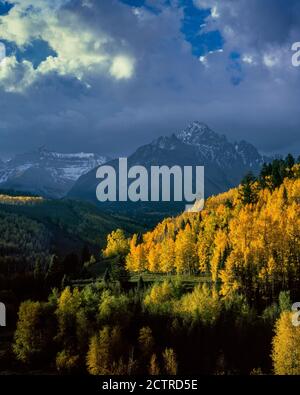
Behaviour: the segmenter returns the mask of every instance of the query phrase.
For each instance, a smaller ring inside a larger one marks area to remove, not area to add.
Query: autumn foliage
[[[221,295],[226,296],[234,292],[247,292],[249,299],[257,292],[270,297],[280,289],[289,289],[295,286],[300,277],[300,180],[298,176],[300,169],[300,165],[295,165],[291,177],[285,178],[280,186],[274,189],[263,187],[257,182],[253,182],[251,186],[255,200],[251,203],[245,204],[241,197],[243,186],[229,191],[223,194],[209,198],[203,211],[199,213],[185,213],[178,217],[165,219],[152,231],[145,234],[141,243],[137,243],[137,236],[133,237],[130,243],[130,251],[126,261],[128,270],[135,272],[141,272],[189,274],[209,274],[213,282],[221,284]]]

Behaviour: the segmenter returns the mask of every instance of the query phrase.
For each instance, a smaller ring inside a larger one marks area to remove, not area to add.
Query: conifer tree
[[[245,205],[249,204],[256,203],[257,199],[257,195],[255,189],[255,183],[256,179],[252,173],[250,172],[242,180],[239,192],[240,192],[240,198],[241,202]]]

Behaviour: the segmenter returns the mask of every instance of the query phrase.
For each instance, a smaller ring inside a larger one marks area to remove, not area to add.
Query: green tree
[[[58,322],[58,334],[56,338],[63,346],[64,349],[73,351],[77,346],[77,339],[76,335],[77,329],[77,315],[80,309],[81,305],[81,299],[79,290],[76,288],[72,291],[70,287],[64,289],[59,298],[57,308],[55,312]]]
[[[257,192],[255,189],[255,185],[256,179],[253,174],[250,172],[242,179],[241,184],[239,191],[239,196],[241,201],[243,205],[252,204],[256,202],[257,200]]]
[[[292,168],[295,164],[295,158],[292,156],[294,155],[288,154],[285,160],[286,167],[289,169],[293,169]]]
[[[38,302],[26,301],[21,303],[18,314],[18,320],[14,338],[13,350],[17,359],[24,363],[28,364],[36,362],[48,356],[47,353],[51,356],[51,347],[53,344],[52,340],[54,333],[54,328],[52,316],[53,312],[49,304]]]
[[[290,291],[281,291],[279,295],[279,304],[280,312],[289,311],[291,310],[292,303],[290,297]]]
[[[125,265],[125,261],[119,256],[112,258],[111,265],[111,276],[114,281],[118,281],[122,284],[123,284],[129,281],[130,277],[129,271],[127,269]]]

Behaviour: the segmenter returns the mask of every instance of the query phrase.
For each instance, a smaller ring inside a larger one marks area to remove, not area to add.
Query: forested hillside
[[[292,312],[292,304],[300,299],[300,165],[289,155],[285,160],[277,160],[263,168],[258,178],[248,173],[238,188],[208,199],[204,210],[199,213],[185,213],[175,218],[167,218],[144,236],[140,232],[131,237],[121,229],[114,229],[107,237],[107,242],[102,254],[108,268],[97,280],[78,284],[65,276],[61,281],[61,268],[69,275],[75,275],[70,270],[74,265],[74,255],[62,264],[52,259],[47,275],[37,276],[40,283],[55,286],[48,296],[36,290],[35,299],[21,302],[13,343],[0,360],[8,368],[23,372],[40,369],[44,372],[64,374],[88,373],[93,375],[146,374],[252,374],[300,374],[299,344],[300,340],[298,313]],[[88,267],[95,265],[95,261],[89,260]],[[186,277],[190,281],[187,288]]]
[[[45,266],[48,262],[50,250],[50,234],[44,225],[23,216],[7,213],[0,210],[0,232],[1,236],[0,243],[0,271],[2,275],[7,275],[16,271],[33,270],[36,263],[39,262]]]
[[[94,262],[98,259],[98,266],[102,266],[100,252],[105,243],[107,234],[117,227],[121,227],[125,229],[128,235],[143,229],[140,225],[131,220],[124,217],[104,214],[94,206],[89,204],[70,201],[48,200],[35,196],[19,193],[15,191],[1,191],[0,197],[0,301],[7,304],[8,312],[8,326],[13,328],[19,303],[27,298],[36,299],[47,297],[53,286],[60,286],[64,276],[79,278],[91,277],[94,275],[85,271],[84,264],[90,261]]]
[[[288,163],[280,170],[280,161],[276,161],[271,165],[265,166],[258,180],[250,175],[246,176],[241,186],[207,200],[204,209],[201,213],[187,213],[175,218],[169,218],[160,223],[154,230],[145,234],[141,243],[135,235],[130,243],[130,252],[126,260],[128,270],[140,272],[144,271],[182,274],[183,273],[196,274],[207,273],[211,276],[211,280],[219,286],[221,295],[227,296],[231,293],[244,292],[250,300],[256,296],[271,297],[277,295],[280,290],[285,289],[296,291],[299,285],[300,273],[300,164],[287,167]]]
[[[67,200],[50,200],[29,196],[15,196],[9,195],[6,193],[0,195],[0,211],[21,215],[43,224],[52,232],[52,235],[55,240],[54,245],[62,252],[70,244],[81,247],[83,242],[99,247],[104,245],[107,233],[118,227],[122,227],[126,232],[131,233],[135,231],[141,231],[143,227],[131,219],[118,215],[104,213],[92,204]],[[65,239],[65,243],[59,242],[61,238]]]

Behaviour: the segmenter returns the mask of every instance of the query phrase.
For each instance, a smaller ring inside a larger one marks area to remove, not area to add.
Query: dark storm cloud
[[[79,30],[74,32],[75,36],[87,29],[96,38],[106,38],[100,49],[106,60],[89,66],[92,41],[88,41],[82,52],[85,57],[82,67],[77,68],[71,63],[59,65],[60,69],[53,69],[34,75],[27,71],[26,78],[32,78],[20,92],[8,91],[3,84],[0,90],[1,119],[0,124],[1,154],[19,152],[46,144],[50,148],[63,151],[95,151],[118,155],[131,152],[136,146],[150,141],[157,136],[171,133],[185,126],[187,122],[196,119],[202,120],[231,139],[247,139],[264,151],[300,152],[300,122],[298,117],[300,78],[300,69],[292,68],[290,46],[293,41],[300,41],[300,17],[298,1],[261,1],[255,0],[195,1],[195,7],[214,7],[212,14],[206,21],[206,26],[201,28],[206,32],[218,30],[224,39],[223,52],[213,52],[200,60],[194,55],[193,46],[195,41],[188,42],[182,29],[184,16],[184,1],[174,1],[171,6],[161,6],[159,12],[153,12],[143,7],[134,10],[129,6],[118,1],[104,2],[86,0],[82,1],[61,2],[63,8],[57,17],[57,22],[65,29],[75,15]],[[124,78],[112,77],[109,66],[112,59],[120,54],[135,60],[133,72]],[[24,65],[18,65],[20,75],[24,70]],[[66,74],[61,73],[62,67],[67,67]]]

